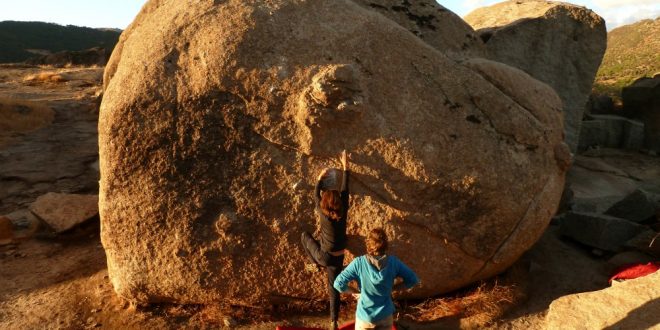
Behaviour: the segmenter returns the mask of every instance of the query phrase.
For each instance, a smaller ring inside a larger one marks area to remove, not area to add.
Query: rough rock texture
[[[465,19],[480,35],[486,44],[488,58],[520,68],[537,79],[546,83],[555,89],[563,101],[566,140],[572,150],[576,150],[585,106],[589,97],[594,79],[606,49],[607,36],[604,20],[589,9],[561,2],[539,1],[507,1],[487,7],[480,8],[467,15]]]
[[[641,78],[634,82],[631,86],[625,87],[622,91],[622,96],[625,111],[635,117],[640,119],[645,125],[645,144],[647,148],[656,151],[660,151],[660,75],[657,75],[653,78]]]
[[[593,213],[587,213],[567,212],[561,223],[561,234],[568,237],[572,238],[581,243],[604,250],[611,251],[619,251],[622,246],[629,240],[645,230],[646,227],[624,219]]]
[[[39,197],[35,202],[30,205],[30,211],[50,226],[57,232],[63,232],[85,221],[90,219],[98,214],[98,195],[92,195],[66,194],[56,193],[49,193]]]
[[[613,205],[631,193],[639,187],[639,181],[635,179],[633,175],[615,166],[603,159],[581,155],[576,155],[574,159],[573,165],[569,171],[567,177],[567,184],[569,184],[573,193],[572,210],[577,212],[596,213],[603,213]]]
[[[500,63],[477,59],[458,64],[390,19],[345,0],[299,1],[247,1],[243,0],[182,2],[167,0],[148,2],[131,26],[124,32],[105,71],[105,91],[99,118],[101,239],[106,250],[111,281],[119,295],[138,301],[212,302],[220,300],[239,303],[295,298],[323,298],[325,294],[324,274],[304,273],[305,256],[299,245],[300,232],[315,228],[312,189],[320,169],[338,165],[333,159],[344,147],[353,154],[352,196],[348,228],[350,253],[363,254],[363,237],[372,227],[383,226],[391,239],[391,250],[415,270],[424,283],[407,296],[420,297],[446,292],[505,270],[540,237],[558,205],[571,155],[562,138],[561,101],[552,89],[521,71]]]
[[[464,21],[457,15],[439,4],[434,0],[418,0],[414,1],[402,0],[354,0],[359,4],[366,8],[373,10],[396,22],[435,48],[454,58],[469,57],[483,57],[485,50],[483,43],[471,26]]]
[[[546,319],[545,329],[660,329],[660,325],[657,311],[660,309],[660,271],[644,277],[613,284],[612,287],[598,291],[581,293],[565,296],[555,300],[551,303]]]

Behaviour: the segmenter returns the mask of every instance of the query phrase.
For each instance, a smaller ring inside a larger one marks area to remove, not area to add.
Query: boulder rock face
[[[533,1],[507,1],[487,7],[480,8],[467,15],[465,19],[480,35],[484,41],[488,58],[520,68],[535,78],[552,86],[563,100],[566,141],[574,152],[577,148],[582,118],[595,76],[606,50],[607,36],[604,19],[587,8],[560,2]]]
[[[625,281],[621,283],[614,282],[611,287],[599,291],[579,293],[562,297],[553,301],[550,306],[546,318],[545,329],[659,329],[657,311],[660,306],[660,287],[658,283],[660,279],[660,271],[656,273],[632,280]]]
[[[344,148],[352,152],[351,206],[348,219],[349,257],[364,253],[364,236],[374,227],[382,226],[390,236],[390,250],[413,268],[423,283],[407,296],[420,297],[446,292],[504,271],[541,236],[558,205],[571,155],[563,141],[561,101],[550,87],[507,65],[481,59],[456,62],[383,15],[347,0],[292,1],[196,1],[150,0],[121,38],[105,71],[105,92],[99,118],[101,238],[106,250],[110,277],[116,291],[126,298],[143,302],[166,301],[197,303],[220,301],[247,303],[296,298],[324,298],[325,275],[304,272],[305,255],[298,242],[302,230],[313,231],[316,221],[312,193],[319,170],[339,165],[334,158]]]

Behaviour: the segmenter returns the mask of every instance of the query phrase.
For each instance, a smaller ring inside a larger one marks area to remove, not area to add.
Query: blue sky
[[[6,20],[29,21],[41,21],[92,27],[106,27],[123,29],[130,23],[145,1],[141,0],[0,0],[0,21]],[[655,18],[660,16],[660,0],[570,0],[571,3],[588,7],[606,19],[608,29],[627,24],[646,18]],[[501,1],[495,0],[439,0],[438,2],[447,8],[462,16],[479,7],[493,4]]]
[[[125,29],[139,11],[145,0],[0,0],[0,21],[10,20],[21,21],[41,21],[69,25]]]

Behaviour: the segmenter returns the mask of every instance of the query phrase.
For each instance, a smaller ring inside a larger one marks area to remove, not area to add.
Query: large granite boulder
[[[622,89],[622,97],[625,111],[632,116],[641,120],[645,126],[645,144],[646,148],[656,151],[660,151],[660,73],[652,78],[641,78],[637,80],[631,85]]]
[[[516,1],[512,0],[477,9],[466,16],[465,20],[479,33],[485,43],[488,58],[514,66],[523,70],[539,80],[546,83],[555,89],[563,101],[566,141],[574,152],[577,148],[582,118],[595,76],[606,50],[607,36],[604,19],[587,8],[566,3],[550,1]]]
[[[350,257],[364,252],[363,237],[374,227],[383,226],[391,239],[391,250],[415,270],[423,283],[406,296],[423,297],[453,290],[505,270],[540,237],[552,217],[560,199],[570,155],[562,137],[561,100],[551,88],[517,69],[488,60],[476,59],[457,63],[387,17],[347,0],[292,1],[149,1],[122,36],[105,71],[105,92],[99,117],[101,239],[107,254],[110,277],[116,291],[125,298],[142,302],[169,301],[200,303],[219,301],[242,303],[325,297],[324,274],[304,272],[305,255],[298,244],[302,230],[313,230],[316,222],[312,193],[315,179],[321,168],[338,165],[334,158],[345,147],[354,155],[348,228]]]

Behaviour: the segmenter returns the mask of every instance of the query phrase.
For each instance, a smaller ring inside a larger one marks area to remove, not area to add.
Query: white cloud
[[[648,18],[653,19],[660,16],[660,0],[563,0],[563,1],[586,7],[594,11],[605,19],[608,30]],[[455,0],[438,0],[439,3],[463,17],[475,9],[500,2],[503,0],[467,0],[463,1]]]
[[[639,6],[638,7],[628,6],[617,8],[616,10],[612,9],[604,10],[601,14],[606,21],[607,26],[609,30],[620,26],[630,24],[645,19],[654,19],[660,16],[660,6],[650,6]]]
[[[592,0],[593,4],[593,10],[604,18],[607,24],[608,30],[624,25],[630,24],[645,19],[654,19],[660,16],[660,2],[657,0]]]

